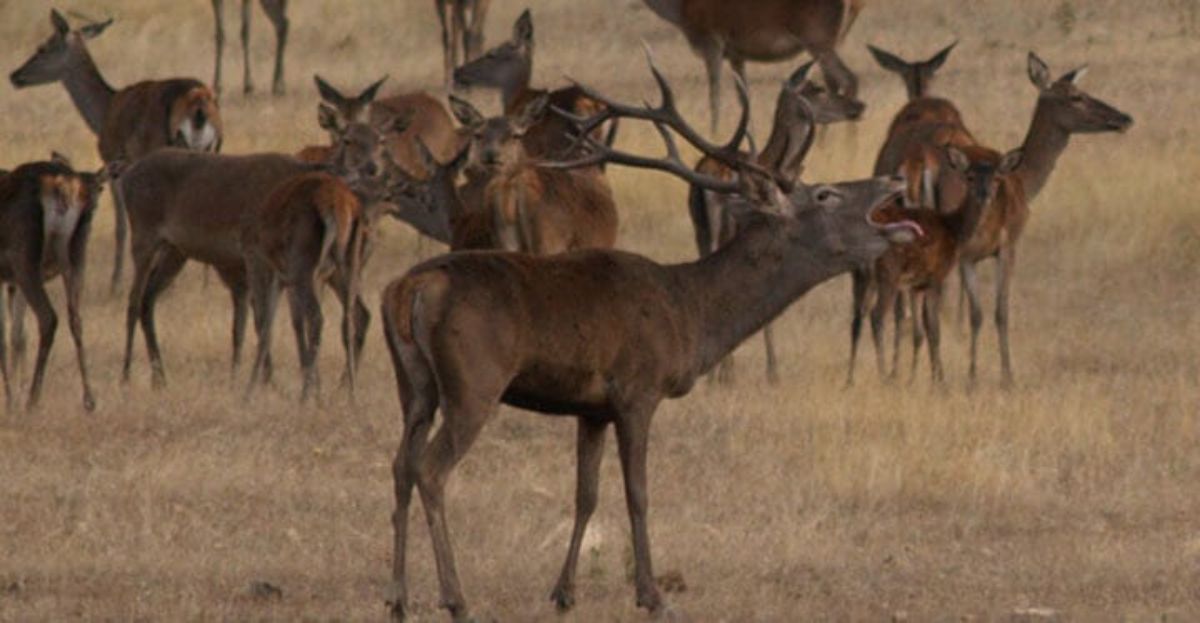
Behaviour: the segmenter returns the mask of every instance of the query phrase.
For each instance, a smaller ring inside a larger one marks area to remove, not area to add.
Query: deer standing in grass
[[[777,99],[773,128],[764,149],[757,157],[758,164],[775,171],[792,181],[799,179],[803,163],[814,142],[816,126],[858,119],[866,107],[862,103],[819,86],[809,80],[809,74],[815,62],[809,62],[798,69],[783,84]],[[689,190],[689,210],[700,256],[704,257],[713,253],[730,241],[736,233],[736,216],[723,195],[705,190],[702,186],[692,185]],[[738,173],[715,158],[705,156],[695,166],[696,171],[721,179],[734,179]],[[763,330],[766,355],[766,377],[772,385],[778,382],[777,363],[770,323]],[[731,355],[718,367],[717,378],[723,382],[733,382],[733,359]]]
[[[724,0],[644,0],[647,6],[659,16],[681,30],[691,47],[704,61],[708,79],[712,132],[718,128],[720,113],[721,64],[727,60],[735,73],[745,82],[745,61],[774,62],[788,61],[807,50],[820,65],[828,85],[839,94],[855,97],[857,93],[857,78],[835,51],[865,4],[865,0],[743,0],[735,2]]]
[[[14,285],[36,315],[39,331],[38,351],[26,409],[34,409],[39,402],[48,357],[56,332],[58,319],[46,292],[45,282],[61,273],[65,285],[69,327],[75,344],[83,392],[83,407],[91,412],[96,406],[88,375],[80,303],[86,260],[86,248],[97,201],[107,174],[104,170],[97,174],[76,172],[62,161],[26,163],[0,178],[0,282]],[[3,327],[3,305],[0,305],[0,375],[3,379],[6,402],[11,407],[12,397]]]
[[[441,26],[442,44],[444,56],[444,77],[446,89],[451,90],[454,71],[459,65],[460,51],[463,62],[470,62],[480,56],[484,40],[483,32],[484,24],[491,0],[434,0],[436,12]]]
[[[508,252],[451,253],[420,264],[385,288],[381,304],[385,334],[395,371],[406,426],[393,465],[395,488],[393,583],[390,605],[393,620],[405,619],[407,596],[405,568],[409,508],[414,484],[422,497],[433,543],[443,605],[457,622],[471,617],[455,568],[444,508],[445,481],[501,403],[546,413],[578,417],[578,472],[575,521],[565,563],[550,599],[563,611],[575,604],[575,572],[581,541],[597,501],[600,460],[609,423],[615,427],[632,530],[637,604],[659,615],[666,607],[653,577],[647,522],[647,452],[651,418],[662,399],[684,396],[706,371],[812,287],[884,252],[890,239],[909,239],[920,232],[910,220],[879,221],[876,208],[899,194],[900,181],[884,178],[829,185],[781,185],[777,175],[738,152],[747,130],[746,90],[739,88],[742,116],[733,140],[721,147],[707,142],[680,118],[669,84],[651,64],[662,93],[662,104],[654,109],[626,106],[587,91],[606,104],[605,114],[581,126],[583,133],[612,116],[652,120],[668,147],[668,157],[658,159],[620,152],[598,141],[589,142],[596,154],[562,166],[591,166],[600,160],[662,170],[715,191],[742,194],[742,221],[733,240],[719,252],[694,263],[666,266],[634,254],[610,250],[589,250],[542,257]],[[681,161],[672,132],[740,172],[736,180],[716,179],[694,171]],[[430,440],[436,410],[443,419]]]
[[[215,94],[201,82],[189,78],[143,81],[118,90],[110,86],[101,74],[87,49],[85,41],[99,35],[112,24],[112,19],[72,30],[63,15],[51,9],[50,18],[54,32],[21,67],[11,74],[10,79],[15,88],[21,88],[61,81],[90,129],[98,136],[101,159],[106,163],[136,160],[159,148],[171,146],[207,152],[219,151],[222,138],[222,125]],[[111,286],[114,293],[123,270],[126,231],[126,217],[123,198],[119,192],[114,192],[116,242]]]
[[[288,0],[259,0],[260,7],[271,22],[275,32],[276,43],[272,90],[273,95],[280,95],[285,92],[284,71],[284,59],[289,29],[289,21],[286,15]],[[240,35],[243,54],[243,93],[249,94],[255,89],[251,75],[250,49],[251,15],[251,0],[241,0],[241,26]],[[215,46],[215,62],[213,88],[216,92],[221,93],[222,73],[222,60],[225,41],[224,16],[224,0],[212,0],[215,24],[214,40]]]
[[[454,73],[455,84],[464,87],[482,87],[499,89],[502,107],[506,115],[516,115],[532,101],[543,96],[549,96],[549,106],[541,116],[532,120],[521,139],[527,153],[533,157],[560,158],[582,155],[571,151],[579,146],[574,127],[564,116],[549,114],[553,108],[582,116],[590,116],[599,112],[599,104],[584,94],[578,86],[567,86],[550,91],[529,87],[533,71],[534,33],[531,13],[527,8],[515,22],[511,39],[488,51],[478,58],[458,68]],[[607,134],[606,142],[611,145],[615,139],[616,125],[611,123],[609,129],[597,128],[592,135],[599,140],[603,132]]]
[[[1028,57],[1028,76],[1039,92],[1031,123],[1021,148],[1024,155],[995,200],[994,219],[982,222],[976,232],[964,246],[960,255],[960,270],[970,306],[971,341],[969,374],[972,382],[976,377],[977,338],[983,321],[975,267],[982,259],[995,258],[997,262],[995,321],[999,338],[1002,380],[1004,386],[1011,386],[1014,381],[1008,335],[1009,295],[1016,254],[1016,245],[1030,215],[1028,203],[1035,199],[1047,182],[1059,158],[1068,145],[1071,135],[1082,133],[1125,132],[1133,125],[1133,118],[1080,89],[1078,83],[1086,71],[1086,67],[1078,68],[1052,81],[1049,67],[1032,51]]]

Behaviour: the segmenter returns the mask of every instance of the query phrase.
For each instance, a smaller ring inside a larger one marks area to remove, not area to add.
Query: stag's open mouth
[[[893,220],[888,220],[887,215],[880,215],[879,212],[889,205],[899,205],[903,197],[903,191],[896,191],[883,199],[868,211],[866,219],[869,224],[877,229],[881,234],[890,239],[897,238],[901,241],[908,241],[904,238],[913,239],[923,237],[925,233],[922,227],[914,221],[906,218],[900,218]]]

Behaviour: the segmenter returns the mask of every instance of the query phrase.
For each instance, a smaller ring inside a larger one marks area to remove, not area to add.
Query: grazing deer
[[[747,60],[767,62],[789,61],[806,49],[820,65],[827,82],[834,91],[854,98],[857,93],[857,77],[842,61],[835,50],[865,4],[865,0],[765,0],[734,2],[723,0],[643,0],[652,11],[681,30],[691,47],[704,61],[708,77],[712,132],[716,131],[719,122],[721,69],[722,60],[727,60],[736,74],[745,82],[745,64]]]
[[[491,0],[434,0],[441,29],[444,58],[444,76],[446,89],[451,90],[453,73],[459,65],[459,54],[461,50],[464,62],[469,62],[477,58],[483,48],[483,29],[486,16]]]
[[[568,86],[551,91],[530,88],[533,66],[534,36],[531,13],[527,8],[515,22],[511,39],[488,51],[478,58],[454,70],[454,84],[464,87],[483,87],[499,89],[503,111],[508,115],[516,115],[532,101],[544,95],[548,95],[550,108],[568,111],[580,116],[591,116],[599,112],[598,103],[588,97],[576,86]],[[581,156],[580,152],[573,152],[579,143],[570,122],[560,115],[544,114],[532,122],[521,139],[527,153],[534,157],[559,158]],[[610,125],[605,140],[610,146],[614,142],[617,125]],[[598,139],[604,130],[598,127],[592,136]]]
[[[90,412],[95,409],[95,401],[88,378],[80,302],[91,222],[107,173],[77,173],[61,161],[47,161],[22,165],[0,178],[0,280],[16,287],[21,297],[36,313],[39,331],[38,351],[26,409],[34,409],[39,401],[48,357],[56,331],[58,319],[46,292],[45,282],[61,273],[65,285],[69,326],[76,349],[83,391],[83,407]],[[0,374],[3,378],[6,401],[11,407],[12,399],[2,320],[3,308],[0,304]]]
[[[102,76],[86,47],[85,41],[101,34],[114,20],[88,24],[77,30],[71,30],[65,18],[56,10],[51,9],[50,18],[54,32],[21,67],[11,74],[10,79],[16,89],[61,81],[90,129],[98,136],[100,156],[105,163],[136,160],[157,149],[167,146],[214,152],[219,151],[222,139],[222,125],[215,94],[198,80],[182,78],[139,82],[119,90],[112,88]],[[126,228],[126,218],[123,199],[119,192],[114,192],[116,242],[112,280],[113,292],[119,282],[123,269]]]
[[[526,151],[520,137],[544,113],[550,96],[544,94],[528,102],[517,114],[486,118],[467,101],[450,95],[451,110],[471,136],[467,166],[477,172],[486,171],[486,182],[482,189],[480,207],[491,219],[489,248],[540,254],[550,254],[585,248],[611,248],[616,241],[618,217],[611,190],[604,176],[595,171],[558,170],[541,167]]]
[[[1028,76],[1038,90],[1038,98],[1030,125],[1021,148],[1023,153],[1021,163],[1010,176],[1011,180],[996,197],[994,213],[1001,217],[983,222],[961,251],[960,262],[962,281],[970,304],[971,342],[971,359],[969,373],[972,382],[976,377],[977,337],[983,321],[975,269],[977,263],[988,258],[997,259],[997,271],[995,321],[999,337],[1002,377],[1005,386],[1011,386],[1013,378],[1008,336],[1008,300],[1016,254],[1015,247],[1029,217],[1028,205],[1040,192],[1048,180],[1059,158],[1068,145],[1072,133],[1125,132],[1133,125],[1133,118],[1080,89],[1078,83],[1086,71],[1086,66],[1067,73],[1052,81],[1049,67],[1032,51],[1028,58]]]
[[[886,311],[895,310],[895,339],[891,377],[897,376],[901,335],[902,307],[898,306],[900,295],[910,295],[913,313],[913,351],[912,368],[914,375],[923,339],[928,334],[931,371],[934,382],[940,383],[945,379],[940,354],[940,309],[943,283],[959,258],[961,251],[982,224],[987,226],[1004,218],[993,206],[996,198],[1006,199],[1013,189],[1007,177],[1018,165],[1022,156],[1019,148],[1003,156],[990,149],[976,146],[960,148],[950,145],[943,148],[950,169],[967,181],[968,194],[958,209],[949,213],[926,209],[908,211],[926,234],[918,240],[890,248],[873,264],[871,288],[876,292],[874,304],[869,310],[873,338],[880,375],[885,374],[882,338]],[[847,385],[852,384],[861,323],[856,322],[853,327]],[[855,317],[860,318],[868,311],[869,299],[867,293],[855,288]],[[888,207],[884,211],[902,211],[898,205]],[[924,153],[917,153],[914,157],[924,160]]]
[[[385,288],[381,306],[385,334],[395,371],[406,426],[393,465],[395,488],[393,583],[390,605],[393,620],[405,619],[407,594],[405,570],[408,517],[413,485],[418,488],[427,516],[437,564],[442,604],[458,622],[470,618],[454,562],[444,508],[445,482],[501,403],[547,413],[578,417],[578,474],[575,521],[565,563],[551,598],[562,611],[574,605],[575,570],[582,538],[597,501],[599,470],[607,425],[615,426],[632,529],[637,604],[659,615],[665,607],[653,577],[647,522],[647,452],[651,418],[662,399],[682,397],[706,371],[812,287],[884,252],[890,239],[907,240],[920,232],[910,220],[879,221],[876,208],[899,194],[899,181],[882,178],[840,184],[782,187],[774,174],[737,152],[745,135],[747,95],[739,88],[742,117],[733,139],[725,146],[710,145],[679,117],[669,85],[652,64],[664,101],[657,109],[626,106],[586,91],[608,107],[602,117],[623,116],[653,121],[667,145],[668,157],[659,159],[619,152],[597,140],[590,142],[596,154],[563,166],[593,165],[599,160],[664,171],[717,192],[742,192],[743,218],[736,236],[722,251],[692,263],[667,267],[635,254],[611,250],[590,250],[543,257],[507,252],[451,253],[420,264]],[[737,180],[716,179],[694,171],[681,161],[672,131],[740,172]],[[430,439],[436,410],[441,409],[442,424]],[[607,119],[598,118],[581,126],[582,134]]]
[[[272,92],[275,96],[285,93],[284,72],[284,56],[289,29],[289,23],[286,13],[288,0],[259,0],[259,5],[274,27],[276,44]],[[251,0],[241,0],[241,29],[240,34],[243,53],[243,93],[250,94],[254,89],[251,73],[250,50],[251,12]],[[216,92],[221,93],[222,64],[223,50],[225,42],[224,15],[224,0],[212,0],[215,22],[215,65],[213,83],[213,88]]]
[[[779,172],[788,180],[798,180],[806,156],[813,143],[816,125],[825,125],[859,118],[866,107],[859,101],[830,91],[811,82],[808,77],[814,62],[809,62],[798,69],[783,84],[777,100],[773,127],[767,144],[757,158],[759,165]],[[694,185],[689,188],[689,209],[700,257],[710,255],[734,237],[736,230],[735,212],[728,207],[724,196]],[[721,179],[733,179],[737,173],[716,159],[705,156],[696,165],[696,171]],[[771,328],[768,323],[763,332],[767,358],[766,376],[771,385],[778,382],[777,366]],[[718,367],[717,378],[724,382],[733,382],[733,360],[732,355]]]

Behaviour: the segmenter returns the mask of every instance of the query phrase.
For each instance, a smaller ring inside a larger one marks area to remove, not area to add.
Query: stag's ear
[[[884,50],[868,44],[867,46],[870,52],[880,66],[886,70],[898,73],[905,73],[908,69],[910,64],[898,57]]]
[[[523,133],[543,116],[548,106],[549,100],[549,93],[542,93],[525,104],[518,114],[513,118],[512,122],[517,133]]]
[[[91,39],[99,35],[113,23],[114,18],[110,18],[102,22],[96,22],[88,24],[82,27],[80,31],[84,39]]]
[[[953,169],[960,173],[964,173],[970,168],[970,159],[959,149],[952,145],[947,145],[945,151],[947,160]]]
[[[1017,148],[1008,152],[1003,156],[997,169],[997,172],[1002,175],[1008,174],[1014,171],[1021,163],[1023,159],[1023,152],[1022,148]]]
[[[375,98],[379,89],[383,83],[390,77],[386,75],[363,90],[356,98],[356,102],[363,106],[370,104]]]
[[[483,124],[485,119],[479,111],[468,101],[452,94],[448,96],[451,109],[455,117],[461,125],[469,129],[477,128]]]
[[[936,54],[924,63],[925,67],[931,72],[937,71],[944,64],[948,57],[950,52],[955,48],[959,41],[956,40]]]
[[[1033,52],[1031,51],[1028,56],[1028,74],[1031,81],[1039,90],[1045,90],[1051,86],[1050,71],[1046,63]]]
[[[345,106],[347,98],[318,75],[314,73],[314,80],[320,96],[323,100],[337,107]]]
[[[512,37],[512,41],[516,46],[527,48],[532,47],[533,43],[533,25],[531,13],[529,9],[525,9],[518,18],[514,24]]]
[[[1079,82],[1088,71],[1088,66],[1084,65],[1066,74],[1059,78],[1058,82],[1069,83],[1077,86]]]
[[[788,79],[786,85],[790,90],[799,90],[809,79],[812,70],[815,65],[816,61],[812,60],[799,67]]]
[[[321,128],[333,132],[342,132],[344,128],[341,123],[340,116],[334,107],[324,103],[318,105],[318,123]]]
[[[70,27],[65,17],[55,9],[51,9],[50,18],[51,23],[58,35],[67,35],[70,31]]]

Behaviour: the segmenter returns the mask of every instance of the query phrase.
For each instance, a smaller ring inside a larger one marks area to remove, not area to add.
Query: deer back
[[[615,243],[617,228],[617,214],[610,187],[601,175],[590,172],[542,169],[526,163],[495,174],[485,187],[483,200],[493,219],[493,244],[499,248],[541,254],[550,254],[582,248],[611,248]]]
[[[833,49],[841,39],[861,7],[861,2],[838,0],[759,0],[755,2],[730,2],[723,0],[680,0],[678,10],[655,11],[662,15],[678,14],[680,26],[693,46],[703,45],[704,40],[715,37],[723,41],[729,50],[744,58],[779,60],[793,56],[806,49],[816,52]],[[671,3],[647,2],[652,5]]]
[[[449,161],[459,152],[461,139],[448,112],[442,103],[427,93],[417,92],[377,99],[369,106],[369,120],[374,125],[390,117],[412,114],[410,126],[402,132],[389,136],[389,148],[395,161],[406,173],[415,178],[425,179],[432,173],[425,168],[416,140],[422,141],[439,161]]]

